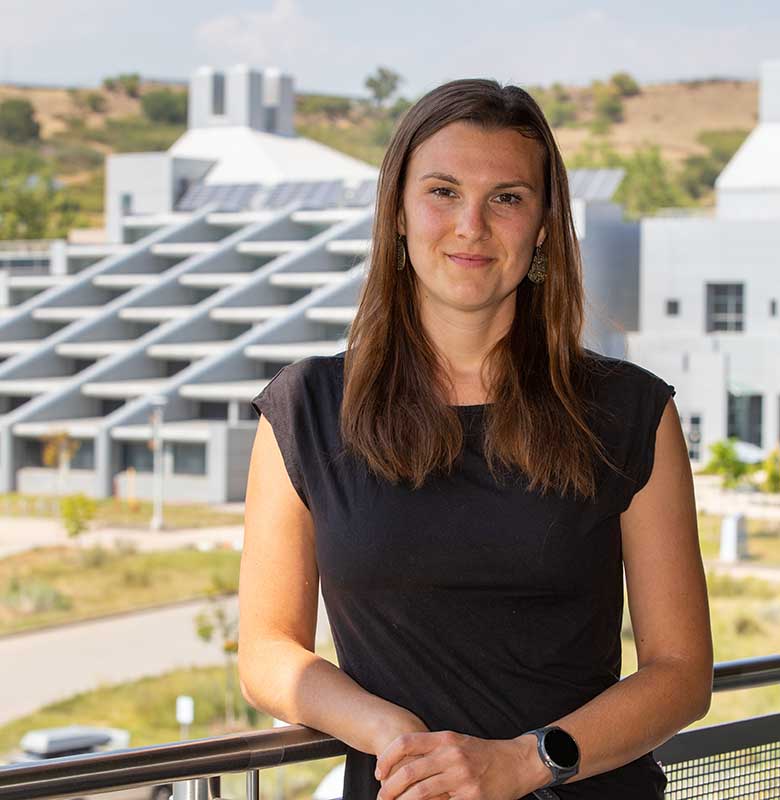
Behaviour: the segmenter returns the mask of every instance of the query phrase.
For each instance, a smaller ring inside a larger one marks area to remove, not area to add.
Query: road
[[[208,604],[204,601],[194,601],[175,606],[0,638],[0,661],[3,679],[0,683],[0,724],[34,711],[44,705],[102,685],[128,681],[180,668],[224,663],[218,643],[205,643],[196,636],[194,616]],[[320,596],[317,631],[317,642],[322,643],[330,639],[330,630]],[[230,609],[237,610],[236,597],[228,601]]]

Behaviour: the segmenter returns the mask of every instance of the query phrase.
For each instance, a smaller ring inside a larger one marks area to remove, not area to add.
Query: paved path
[[[155,532],[125,528],[104,528],[86,532],[75,538],[68,537],[61,523],[56,519],[28,517],[0,517],[0,558],[33,548],[60,545],[90,547],[97,545],[110,546],[119,541],[132,542],[141,550],[175,549],[187,546],[209,547],[226,545],[240,550],[243,540],[243,525],[208,528],[197,528]]]
[[[100,685],[128,681],[182,667],[223,664],[223,656],[217,642],[203,643],[195,633],[194,616],[209,604],[204,601],[194,601],[173,607],[5,637],[0,640],[0,662],[3,678],[0,682],[0,724],[33,711],[44,705]],[[321,597],[317,630],[318,643],[329,640],[330,632]],[[232,609],[238,608],[235,596],[229,603]]]

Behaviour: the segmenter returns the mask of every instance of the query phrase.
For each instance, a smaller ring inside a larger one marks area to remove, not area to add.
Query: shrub
[[[298,95],[296,105],[299,112],[305,114],[315,114],[322,113],[333,119],[346,116],[352,108],[352,103],[350,99],[346,97],[312,94]]]
[[[63,497],[60,504],[60,511],[63,524],[69,536],[73,537],[77,536],[86,529],[90,520],[94,517],[97,506],[94,500],[80,493]]]
[[[92,111],[98,113],[104,112],[106,108],[106,100],[103,94],[99,92],[93,91],[86,94],[85,99],[86,106]]]
[[[11,98],[0,103],[0,137],[14,143],[21,144],[39,139],[40,127],[35,117],[34,108],[28,100],[17,98]]]
[[[769,453],[763,464],[763,469],[765,474],[765,478],[761,485],[762,491],[773,493],[780,493],[780,448],[776,448]]]
[[[137,98],[139,94],[140,86],[140,75],[137,73],[125,73],[119,75],[116,80],[118,85],[125,93],[128,97]]]
[[[641,93],[640,86],[632,76],[626,72],[620,72],[614,74],[611,79],[611,83],[615,88],[620,96],[624,97],[637,95]]]
[[[28,578],[21,580],[17,576],[13,576],[8,583],[7,588],[2,598],[3,604],[20,612],[28,614],[69,609],[72,604],[71,600],[56,588],[44,581]]]
[[[735,446],[736,437],[730,437],[729,439],[713,443],[709,447],[711,454],[710,460],[701,471],[705,474],[716,474],[721,475],[723,488],[734,488],[744,480],[749,472],[748,465],[737,457]]]
[[[615,90],[608,86],[598,84],[594,86],[594,108],[596,119],[608,122],[619,122],[623,120],[623,105],[620,96]]]
[[[148,92],[143,95],[141,102],[143,113],[150,121],[165,124],[184,124],[187,120],[187,92],[175,91],[167,89],[160,89]]]

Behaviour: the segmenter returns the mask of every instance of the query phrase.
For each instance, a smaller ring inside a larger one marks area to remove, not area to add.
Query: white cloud
[[[328,36],[318,23],[302,14],[294,0],[274,0],[270,10],[221,15],[201,23],[195,30],[196,41],[203,47],[208,58],[220,64],[227,62],[244,62],[261,67],[278,66],[295,74],[299,73],[301,63],[310,65],[327,58]]]

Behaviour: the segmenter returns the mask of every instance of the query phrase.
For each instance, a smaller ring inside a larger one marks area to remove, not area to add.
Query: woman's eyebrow
[[[460,182],[453,176],[448,174],[437,172],[430,172],[420,177],[420,181],[432,178],[452,183],[460,186]],[[511,188],[521,186],[528,189],[533,192],[536,191],[534,187],[528,183],[522,180],[513,181],[498,183],[492,189],[498,189]]]

